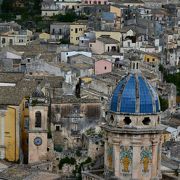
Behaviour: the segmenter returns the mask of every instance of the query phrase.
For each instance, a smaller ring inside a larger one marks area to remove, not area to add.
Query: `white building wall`
[[[146,52],[153,53],[157,52],[156,51],[154,47],[150,48],[152,47],[141,47],[140,50]]]
[[[7,35],[3,36],[5,35],[0,35],[0,47],[5,47],[11,45],[27,45],[31,40],[31,35],[23,35],[19,34],[15,34],[13,35]],[[2,43],[3,39],[5,39],[5,43]]]
[[[13,54],[15,53],[9,52],[7,50],[6,57],[6,58],[11,59],[21,59],[21,56],[19,55]]]

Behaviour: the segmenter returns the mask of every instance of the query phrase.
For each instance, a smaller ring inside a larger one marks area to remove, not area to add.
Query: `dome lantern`
[[[132,54],[134,55],[130,55],[129,59],[130,61],[130,65],[131,73],[140,73],[140,65],[141,61],[138,55],[136,54]]]

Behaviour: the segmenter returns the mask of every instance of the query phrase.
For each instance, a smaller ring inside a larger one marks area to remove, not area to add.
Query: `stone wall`
[[[101,112],[100,103],[78,103],[74,104],[70,103],[65,103],[67,104],[52,104],[51,109],[51,128],[55,145],[59,145],[61,144],[65,149],[69,147],[71,148],[76,147],[81,147],[82,145],[80,138],[81,140],[81,135],[87,128],[96,126],[100,120],[101,118]]]

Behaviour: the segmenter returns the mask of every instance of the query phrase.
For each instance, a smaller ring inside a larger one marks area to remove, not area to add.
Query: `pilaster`
[[[159,155],[157,151],[158,144],[157,137],[154,137],[152,140],[152,166],[151,177],[156,177],[157,176],[158,162],[158,157]]]
[[[114,169],[115,173],[114,173],[116,177],[120,177],[120,144],[118,142],[114,142],[113,144],[114,152]]]
[[[133,179],[139,179],[141,170],[140,161],[140,154],[141,148],[140,150],[141,144],[142,143],[140,138],[134,138],[132,142],[133,149],[133,153],[132,168],[132,175]]]

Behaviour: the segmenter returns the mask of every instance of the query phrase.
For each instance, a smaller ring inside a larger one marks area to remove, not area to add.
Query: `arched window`
[[[133,69],[135,69],[135,63],[133,63]]]
[[[41,128],[41,112],[39,111],[38,110],[35,114],[35,127],[40,128]]]
[[[136,69],[140,68],[138,66],[138,62],[136,65]]]

